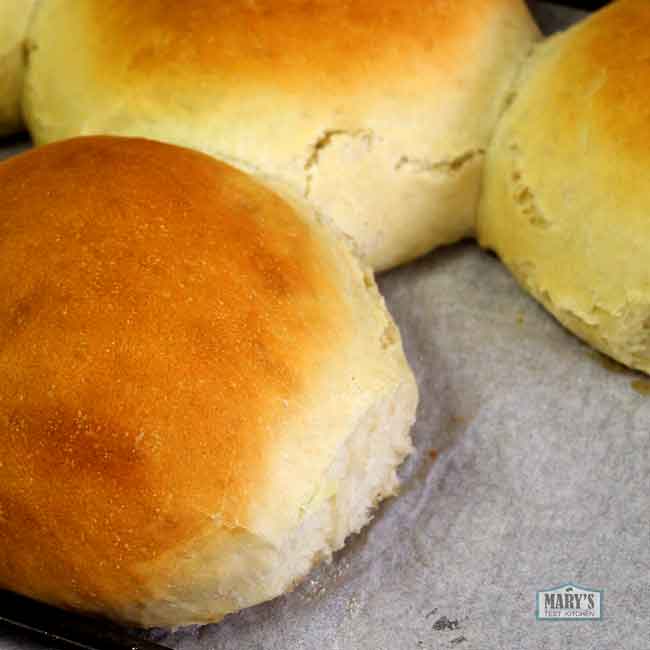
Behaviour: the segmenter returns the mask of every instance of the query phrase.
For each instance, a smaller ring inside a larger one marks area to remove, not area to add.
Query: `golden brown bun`
[[[195,148],[251,171],[273,176],[307,199],[355,239],[373,269],[381,270],[415,258],[436,246],[468,236],[473,231],[484,150],[520,62],[538,33],[522,0],[382,0],[378,2],[326,0],[198,0],[190,4],[164,0],[49,0],[39,13],[30,37],[36,48],[31,57],[24,101],[27,121],[37,143],[83,134],[102,133],[143,136]]]
[[[624,364],[650,373],[650,87],[650,1],[627,0],[615,3],[575,27],[538,47],[518,86],[515,100],[501,122],[488,155],[486,174],[477,232],[483,245],[494,249],[526,288],[574,333]]]
[[[395,469],[409,449],[409,434],[418,394],[396,330],[373,281],[335,232],[246,175],[203,154],[147,140],[100,137],[75,139],[36,149],[0,164],[0,428],[0,586],[57,604],[147,626],[206,622],[281,593],[367,521],[373,504],[396,488]]]
[[[0,137],[19,131],[23,126],[20,104],[23,83],[25,58],[24,43],[25,35],[32,12],[35,4],[35,0],[1,0],[0,5]]]

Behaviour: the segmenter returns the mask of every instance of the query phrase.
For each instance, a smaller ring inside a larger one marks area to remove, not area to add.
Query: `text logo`
[[[536,615],[537,620],[602,620],[603,591],[585,588],[571,583],[567,583],[561,586],[537,592]]]

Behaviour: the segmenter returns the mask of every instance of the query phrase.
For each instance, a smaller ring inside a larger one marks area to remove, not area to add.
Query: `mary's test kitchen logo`
[[[593,590],[581,587],[571,583],[567,583],[561,586],[537,592],[536,615],[537,620],[598,620],[602,619],[602,608],[603,594],[602,590]]]

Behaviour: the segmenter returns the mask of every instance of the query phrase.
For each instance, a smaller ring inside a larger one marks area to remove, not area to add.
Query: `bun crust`
[[[515,99],[498,128],[488,156],[477,231],[482,244],[495,250],[524,286],[570,330],[600,350],[631,367],[650,372],[650,269],[645,261],[650,258],[650,186],[648,182],[650,103],[650,3],[644,0],[620,0],[538,47],[524,71]]]
[[[279,594],[368,520],[371,506],[396,487],[395,468],[409,450],[408,434],[418,395],[396,331],[371,278],[332,230],[242,173],[202,154],[146,140],[115,138],[81,138],[39,148],[0,164],[0,180],[6,196],[0,207],[0,439],[3,479],[0,485],[0,585],[60,605],[143,625],[178,625],[216,620],[226,613]],[[368,472],[362,481],[339,457],[351,445]],[[353,501],[341,502],[351,484],[358,489]],[[303,535],[299,553],[291,545],[296,534]],[[316,520],[318,532],[304,532]]]
[[[187,11],[183,4],[161,0],[86,0],[51,0],[40,12],[30,36],[37,47],[30,61],[24,104],[30,130],[39,144],[79,134],[104,133],[145,136],[194,148],[251,171],[276,177],[335,221],[344,232],[353,237],[373,268],[380,270],[408,261],[439,245],[467,236],[473,230],[483,152],[521,59],[538,33],[522,0],[431,0],[366,2],[326,0],[197,1]]]

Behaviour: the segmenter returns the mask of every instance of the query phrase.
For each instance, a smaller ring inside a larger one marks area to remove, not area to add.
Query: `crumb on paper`
[[[637,379],[630,382],[631,387],[639,394],[645,396],[650,396],[650,380],[644,379]]]
[[[459,629],[459,623],[458,619],[451,620],[446,616],[442,616],[434,622],[432,629],[436,631],[455,630]]]

